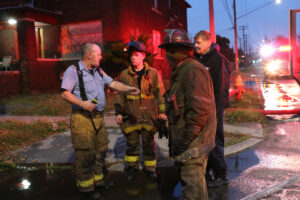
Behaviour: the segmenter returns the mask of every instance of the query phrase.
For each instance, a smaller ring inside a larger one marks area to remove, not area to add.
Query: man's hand
[[[140,94],[140,90],[138,88],[134,87],[128,86],[128,92],[133,95],[137,95]]]
[[[90,101],[83,101],[77,98],[70,92],[66,90],[65,91],[61,93],[62,98],[66,100],[68,102],[72,104],[78,105],[79,106],[85,110],[90,111],[88,112],[92,112],[96,107],[96,105]]]
[[[158,118],[163,120],[167,121],[167,116],[165,114],[161,113],[162,114],[159,114]]]
[[[91,112],[96,108],[96,104],[92,103],[91,101],[87,100],[88,101],[83,101],[82,104],[82,106],[81,106],[83,109],[88,111]]]
[[[117,125],[119,125],[120,126],[123,122],[122,117],[123,116],[119,114],[119,115],[116,116],[116,121]]]
[[[114,81],[110,83],[109,87],[110,87],[118,91],[123,92],[128,92],[133,95],[135,95],[140,94],[140,90],[137,88],[123,84],[123,83],[116,81]]]

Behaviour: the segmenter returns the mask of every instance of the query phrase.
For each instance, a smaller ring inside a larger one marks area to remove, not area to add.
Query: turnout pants
[[[156,145],[154,139],[154,135],[152,132],[142,129],[143,130],[139,130],[131,132],[125,135],[127,139],[127,148],[125,157],[125,161],[126,161],[129,167],[137,167],[138,165],[140,150],[140,134],[142,138],[142,139],[143,161],[144,159],[144,169],[149,171],[155,169],[156,165]]]
[[[182,186],[182,190],[183,198],[185,200],[208,200],[208,195],[205,177],[207,160],[208,155],[203,155],[201,157],[189,160],[183,163],[179,162],[176,162],[175,165],[179,173]]]
[[[97,134],[88,115],[84,112],[80,111],[73,111],[71,118],[71,135],[73,147],[75,150],[76,157],[75,166],[76,180],[78,189],[80,192],[84,192],[93,191],[95,186],[96,186],[102,182],[104,177],[103,170],[105,163],[105,157],[108,147],[108,137],[105,128],[103,114],[101,113],[96,113],[92,114],[92,118],[94,122],[95,126],[99,130]]]

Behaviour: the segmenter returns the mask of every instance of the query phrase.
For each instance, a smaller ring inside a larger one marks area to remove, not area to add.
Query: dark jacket
[[[224,111],[228,106],[229,108],[229,98],[230,76],[229,61],[217,50],[217,46],[213,43],[210,48],[209,52],[204,55],[196,54],[195,52],[194,57],[194,58],[202,64],[209,69],[209,72],[212,78],[214,89],[215,100],[217,113],[218,116],[223,115]]]
[[[169,127],[169,146],[170,156],[174,157],[175,160],[183,162],[190,159],[202,156],[208,153],[215,145],[216,118],[215,103],[211,78],[208,72],[202,64],[191,58],[188,58],[173,70],[170,82],[170,89],[165,93],[166,101],[166,113],[168,117]]]

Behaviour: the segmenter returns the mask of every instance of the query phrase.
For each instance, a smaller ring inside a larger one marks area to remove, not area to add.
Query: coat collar
[[[185,59],[179,63],[176,67],[176,68],[173,69],[172,73],[171,73],[173,78],[175,78],[179,71],[181,71],[181,69],[183,69],[185,64],[192,60],[192,59],[193,58],[189,57]]]
[[[129,65],[128,68],[128,73],[132,75],[136,75],[136,74],[135,70],[134,72],[131,65]],[[149,64],[146,62],[144,62],[145,72],[150,70]]]

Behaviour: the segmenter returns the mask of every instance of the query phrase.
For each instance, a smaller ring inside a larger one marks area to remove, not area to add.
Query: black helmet
[[[191,42],[191,40],[187,33],[183,30],[179,29],[169,29],[166,31],[167,33],[164,39],[163,44],[159,45],[159,48],[165,49],[171,47],[177,47],[182,46],[190,48],[193,48],[193,46]]]
[[[132,51],[136,51],[145,52],[147,56],[148,55],[150,54],[147,50],[146,46],[142,43],[134,40],[132,40],[128,43],[127,44],[127,50],[129,53],[129,55]]]

